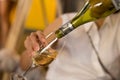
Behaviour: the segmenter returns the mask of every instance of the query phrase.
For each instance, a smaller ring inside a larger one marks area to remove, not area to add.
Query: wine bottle
[[[116,11],[120,9],[120,0],[90,0],[88,1],[87,1],[82,10],[79,12],[78,13],[74,18],[62,26],[57,30],[51,34],[49,35],[51,36],[55,35],[55,36],[50,42],[50,44],[41,51],[37,52],[37,55],[34,57],[33,58],[34,64],[41,65],[41,66],[46,65],[47,65],[54,60],[55,56],[56,58],[57,52],[55,51],[51,52],[50,53],[48,49],[54,42],[63,37],[79,26],[85,23],[96,20],[102,18],[106,18],[104,17],[108,16]]]
[[[79,12],[78,13],[73,19],[64,25],[56,31],[56,34],[58,38],[61,38],[76,28],[81,25],[88,22],[98,20],[96,19],[105,18],[107,16],[108,16],[116,11],[120,9],[120,0],[88,0],[82,10]]]

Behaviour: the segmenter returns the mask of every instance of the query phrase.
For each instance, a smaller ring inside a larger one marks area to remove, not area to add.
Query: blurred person
[[[116,14],[111,15],[104,19],[100,19],[94,22],[90,22],[83,25],[79,27],[61,39],[58,40],[55,46],[58,53],[57,57],[56,58],[49,66],[49,68],[46,76],[46,80],[120,80],[120,55],[120,36],[119,38],[120,30],[120,13],[116,13]],[[47,27],[44,31],[44,32],[39,31],[33,32],[27,37],[24,43],[25,43],[25,46],[30,56],[33,56],[35,52],[39,50],[41,45],[43,46],[47,45],[47,40],[46,42],[45,36],[51,32],[56,30],[57,29],[63,24],[64,24],[70,20],[74,17],[74,14],[70,13],[72,14],[65,14],[56,20],[55,21],[55,22]]]
[[[3,49],[4,46],[5,48],[5,45],[7,38],[10,28],[10,20],[9,19],[11,10],[13,7],[15,0],[0,0],[0,71],[1,75],[0,78],[1,80],[4,75],[4,72],[7,73],[5,72],[9,73],[14,72],[17,68],[19,60],[18,57],[17,53],[13,51],[7,49]]]
[[[7,37],[7,36],[9,32],[10,26],[9,15],[12,8],[14,4],[15,0],[0,0],[0,47],[4,47]]]
[[[17,53],[13,51],[6,49],[7,48],[2,49],[5,45],[6,40],[10,29],[10,22],[9,20],[10,12],[16,0],[0,0],[0,49],[1,47],[0,54],[0,70],[1,76],[3,73],[4,72],[5,72],[9,74],[13,74],[13,77],[18,74],[18,75],[24,72],[24,68],[23,66],[24,62],[27,63],[27,61],[23,61],[24,59],[22,58],[26,58],[25,55],[20,55]],[[26,76],[28,80],[44,80],[44,77],[40,77],[44,75],[43,70],[42,72],[41,68],[37,68],[37,69],[30,71]],[[37,75],[34,75],[34,73],[37,73]],[[2,79],[2,76],[1,77],[0,75],[0,79]],[[12,75],[9,75],[9,79],[10,77]],[[23,54],[25,53],[27,52],[23,52]],[[43,73],[43,75],[40,74]]]
[[[0,3],[0,7],[1,5],[0,9],[0,13],[1,23],[0,28],[1,26],[1,32],[0,30],[1,34],[0,32],[1,36],[1,43],[2,47],[5,43],[5,42],[7,35],[9,27],[8,13],[8,9],[9,5],[8,7],[9,3],[9,0],[1,0]]]

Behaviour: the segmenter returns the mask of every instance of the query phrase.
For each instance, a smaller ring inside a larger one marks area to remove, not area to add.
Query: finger
[[[32,48],[31,41],[30,37],[27,37],[24,43],[25,47],[29,52],[30,53],[32,54],[33,50]]]
[[[34,55],[34,51],[26,50],[26,51],[28,55],[28,57],[32,57]]]
[[[38,37],[41,42],[41,43],[43,46],[44,47],[47,45],[47,41],[43,33],[39,31],[36,32],[36,33]]]
[[[40,48],[39,44],[40,45],[42,45],[38,43],[37,35],[35,33],[31,33],[30,37],[32,45],[32,47],[34,51],[38,51]]]

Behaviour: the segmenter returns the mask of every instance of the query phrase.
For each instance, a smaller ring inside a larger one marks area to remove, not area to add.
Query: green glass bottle
[[[76,28],[81,25],[88,22],[97,20],[98,19],[103,18],[111,14],[120,9],[120,0],[90,0],[88,1],[87,1],[82,10],[79,12],[78,13],[71,21],[67,23],[57,30],[55,34],[56,34],[58,38],[61,38]]]

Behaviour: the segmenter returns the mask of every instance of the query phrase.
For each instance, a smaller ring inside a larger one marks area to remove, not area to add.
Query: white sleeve
[[[116,28],[116,33],[117,45],[119,52],[120,55],[120,12],[116,14],[115,15],[115,19],[114,19],[116,23],[115,26],[116,24],[117,30]]]
[[[120,26],[119,24],[117,31],[117,41],[119,52],[120,55]]]

